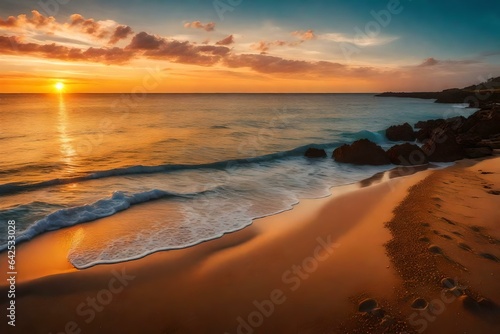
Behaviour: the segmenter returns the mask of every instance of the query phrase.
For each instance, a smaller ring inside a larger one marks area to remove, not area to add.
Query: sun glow
[[[64,83],[60,82],[57,82],[55,85],[55,87],[58,92],[62,92],[65,86]]]

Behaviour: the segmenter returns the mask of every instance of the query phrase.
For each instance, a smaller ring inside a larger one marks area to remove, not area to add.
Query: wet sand
[[[187,249],[156,253],[139,260],[110,265],[101,265],[77,271],[66,260],[67,251],[78,234],[98,228],[105,229],[113,223],[147,218],[148,205],[139,206],[100,221],[46,234],[18,247],[17,260],[19,273],[16,297],[16,328],[15,333],[95,333],[270,333],[419,332],[425,326],[426,333],[456,332],[456,328],[471,333],[488,333],[497,327],[495,308],[476,303],[485,297],[494,302],[500,301],[498,278],[500,274],[499,245],[500,233],[498,208],[500,197],[494,193],[500,189],[500,164],[498,158],[479,161],[465,160],[446,170],[420,172],[410,176],[387,180],[381,178],[377,184],[357,190],[355,186],[332,189],[334,196],[316,200],[304,200],[290,211],[255,221],[250,227]],[[441,286],[441,280],[447,276],[461,283],[459,288]],[[1,290],[0,308],[5,309],[5,285]],[[444,310],[438,313],[442,296],[447,297]],[[0,254],[0,262],[5,263],[5,254]],[[5,320],[0,326],[2,330],[8,327]],[[425,308],[428,302],[435,306]]]

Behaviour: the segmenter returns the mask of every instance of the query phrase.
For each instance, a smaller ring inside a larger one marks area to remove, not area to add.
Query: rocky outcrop
[[[465,154],[467,158],[471,158],[472,159],[476,158],[480,158],[493,155],[493,150],[489,147],[480,147],[478,148],[465,148]]]
[[[404,125],[398,125],[389,127],[386,131],[386,136],[389,140],[394,141],[413,141],[416,139],[414,131],[411,125],[407,123],[402,124]]]
[[[310,158],[325,158],[327,155],[325,150],[324,149],[312,148],[308,148],[304,155],[305,157]]]
[[[381,165],[390,164],[390,161],[385,151],[381,147],[366,139],[361,139],[350,145],[344,145],[334,150],[332,157],[338,162],[362,165]]]
[[[457,142],[457,138],[455,133],[450,130],[445,130],[437,129],[433,134],[431,138],[422,146],[422,149],[427,156],[429,161],[434,162],[450,162],[458,160],[465,158],[465,154],[464,147]]]
[[[495,135],[500,133],[500,108],[496,107],[489,110],[481,110],[477,112],[472,115],[459,127],[458,132],[461,133],[465,133],[478,136],[484,139],[490,138],[490,136]]]
[[[421,148],[414,144],[404,143],[406,144],[396,145],[390,148],[387,152],[388,156],[392,164],[407,166],[420,165],[427,164],[428,162],[427,156]]]
[[[488,80],[477,85],[467,86],[469,87],[447,89],[440,92],[386,92],[375,96],[381,97],[403,97],[410,98],[435,99],[437,103],[468,103],[472,107],[485,107],[494,103],[500,102],[500,77],[496,77]]]

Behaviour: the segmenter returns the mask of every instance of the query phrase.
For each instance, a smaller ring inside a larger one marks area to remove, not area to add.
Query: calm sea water
[[[133,207],[148,205],[148,213],[139,222],[115,224],[103,236],[83,235],[72,247],[68,257],[76,267],[83,268],[99,263],[114,262],[140,257],[158,250],[181,248],[214,238],[249,225],[253,219],[286,210],[301,199],[326,196],[330,187],[359,181],[392,166],[366,167],[338,164],[331,159],[308,160],[302,157],[308,146],[324,147],[330,156],[336,146],[362,138],[368,138],[387,148],[394,144],[386,141],[383,130],[390,125],[429,119],[471,114],[474,110],[458,105],[433,104],[430,100],[379,98],[366,94],[156,94],[139,97],[110,94],[53,95],[4,94],[0,98],[0,248],[6,247],[6,220],[16,219],[19,241],[28,240],[44,232],[91,221],[98,225],[101,218],[125,212]]]

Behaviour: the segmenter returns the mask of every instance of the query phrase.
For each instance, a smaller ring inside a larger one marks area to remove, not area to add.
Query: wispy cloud
[[[352,37],[348,35],[341,33],[327,33],[316,36],[318,39],[323,40],[340,43],[348,43],[353,44],[357,46],[363,47],[385,45],[390,43],[399,39],[399,37],[393,36],[377,36],[371,37],[367,36],[359,37]]]
[[[230,35],[225,38],[216,42],[216,45],[230,45],[234,43],[235,43],[234,36],[232,35]]]
[[[297,37],[303,41],[316,39],[315,38],[317,37],[314,32],[314,31],[310,29],[306,31],[297,30],[299,31],[294,31],[291,33],[292,35]]]
[[[202,29],[208,32],[216,30],[215,29],[216,24],[213,22],[209,22],[205,24],[204,24],[200,21],[194,21],[192,22],[188,22],[184,24],[185,29],[186,28],[189,28]]]
[[[26,43],[21,41],[20,37],[10,37],[0,36],[0,53],[4,54],[32,56],[37,56],[45,58],[69,61],[80,61],[95,62],[109,64],[122,64],[127,62],[134,57],[134,52],[117,47],[111,48],[97,48],[91,47],[86,49],[72,48],[55,44],[56,43],[48,44]]]
[[[441,66],[445,66],[470,65],[482,63],[478,60],[473,59],[455,60],[439,60],[435,58],[431,57],[426,59],[421,63],[416,66],[417,67],[426,67]]]

